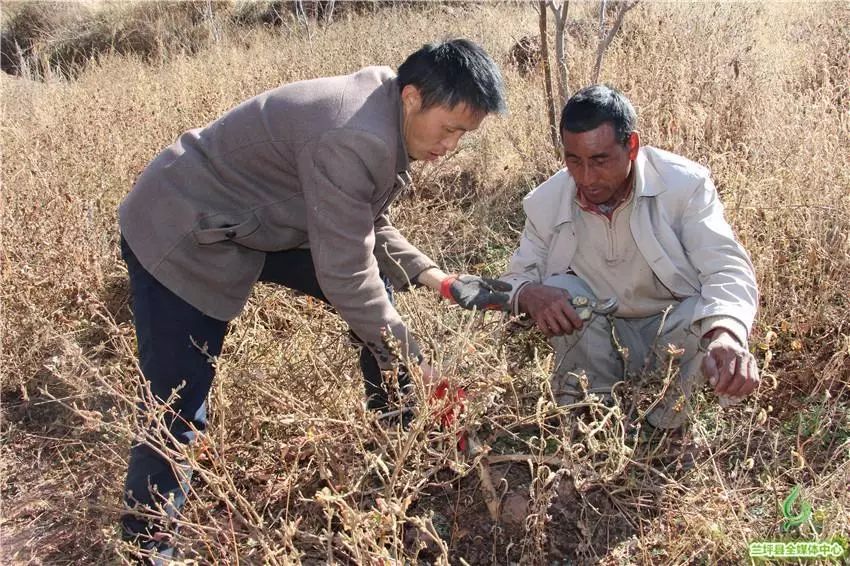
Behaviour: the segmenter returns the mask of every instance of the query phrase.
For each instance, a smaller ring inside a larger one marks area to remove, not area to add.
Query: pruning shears
[[[450,428],[453,424],[455,420],[466,409],[466,400],[467,396],[464,388],[459,386],[450,386],[449,381],[444,378],[438,385],[431,398],[440,404],[442,410],[438,410],[435,415],[441,428],[446,429]],[[468,436],[465,430],[461,430],[457,432],[457,443],[458,449],[462,452],[466,452]]]
[[[616,297],[611,297],[607,299],[599,301],[591,299],[588,296],[578,295],[570,299],[571,304],[575,309],[579,317],[585,322],[590,320],[594,314],[606,316],[614,313],[618,307],[618,301]]]

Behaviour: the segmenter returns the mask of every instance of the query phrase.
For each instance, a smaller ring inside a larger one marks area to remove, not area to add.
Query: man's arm
[[[378,218],[374,225],[375,235],[375,253],[381,272],[389,278],[395,289],[404,289],[411,283],[415,283],[422,273],[427,270],[437,269],[435,262],[413,245],[392,225],[386,212]]]
[[[499,278],[513,286],[510,294],[510,305],[514,314],[529,313],[522,309],[519,299],[525,287],[534,283],[542,283],[542,271],[548,255],[548,239],[541,234],[531,219],[527,215],[519,245],[509,261],[508,271]]]
[[[531,217],[527,216],[518,249],[514,252],[509,265],[509,270],[500,279],[511,284],[514,288],[510,294],[510,303],[514,314],[527,314],[533,319],[539,330],[549,337],[557,335],[569,334],[582,327],[582,322],[570,302],[571,297],[565,290],[542,285],[542,273],[548,257],[549,238],[538,229]]]
[[[714,328],[722,327],[733,333],[741,344],[745,344],[756,313],[758,301],[758,294],[753,267],[747,253],[735,238],[731,227],[724,217],[722,204],[712,181],[706,177],[692,194],[681,220],[681,243],[698,274],[700,285],[700,299],[696,307],[695,320],[699,325],[701,334],[705,335]]]
[[[508,297],[506,291],[510,290],[510,286],[499,281],[467,274],[459,275],[446,273],[435,265],[433,261],[415,247],[391,224],[385,212],[375,224],[376,238],[375,254],[382,272],[389,277],[395,288],[402,289],[413,283],[427,287],[467,309],[488,309],[507,310]]]
[[[328,300],[356,334],[373,353],[382,368],[390,368],[397,360],[392,350],[384,345],[383,334],[387,331],[400,342],[403,357],[406,353],[412,360],[420,357],[419,348],[386,295],[374,254],[375,234],[371,201],[375,188],[373,179],[385,176],[389,152],[383,141],[369,134],[345,131],[329,133],[305,148],[299,156],[298,170],[305,198],[309,239],[317,279]]]
[[[432,267],[420,273],[417,277],[417,283],[426,287],[439,293],[443,282],[450,276],[438,267]]]
[[[750,393],[757,387],[759,380],[757,364],[747,348],[747,338],[757,307],[758,295],[754,272],[748,255],[735,238],[731,228],[724,218],[722,204],[710,179],[706,178],[704,184],[698,187],[691,198],[682,220],[682,243],[693,265],[698,271],[701,285],[700,296],[695,320],[707,352],[703,362],[703,372],[718,395],[740,398]]]

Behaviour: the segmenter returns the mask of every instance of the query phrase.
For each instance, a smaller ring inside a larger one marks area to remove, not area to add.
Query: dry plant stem
[[[655,352],[658,351],[659,342],[665,326],[667,317],[672,310],[673,306],[669,306],[663,310],[661,314],[661,320],[652,344],[649,350],[648,356],[644,363],[642,373],[646,373],[650,371]]]
[[[543,418],[546,419],[560,415],[562,415],[571,410],[582,408],[598,408],[606,411],[610,409],[602,403],[597,401],[587,400],[561,405],[552,408],[542,414]],[[535,423],[539,422],[539,416],[536,414],[525,417],[517,418],[512,415],[504,415],[504,419],[510,420],[510,424],[502,424],[498,422],[499,418],[498,415],[491,418],[490,421],[493,425],[507,432],[513,430]],[[534,398],[540,398],[538,393]]]
[[[663,401],[665,396],[671,385],[676,379],[677,372],[673,366],[676,358],[668,352],[666,370],[664,374],[662,390],[655,396],[654,401],[642,412],[638,416],[638,420],[643,420],[657,405]],[[654,340],[644,364],[643,374],[646,375],[651,371],[651,364],[655,357],[658,350],[658,341],[662,333],[668,315],[673,307],[667,307],[662,313],[661,321]]]
[[[448,566],[449,562],[449,549],[445,541],[439,535],[436,531],[432,521],[430,520],[426,521],[419,517],[410,517],[410,523],[417,527],[420,531],[425,532],[429,537],[431,541],[439,547],[441,554],[439,558],[439,564]]]
[[[164,403],[160,403],[152,394],[149,384],[145,382],[143,390],[145,400],[144,406],[148,408],[145,418],[149,430],[148,435],[152,435],[155,440],[147,445],[162,458],[179,468],[194,460],[194,454],[189,446],[179,441],[165,425],[165,416],[170,413],[174,417],[168,406],[176,400],[176,392]],[[227,489],[218,489],[222,478],[216,473],[210,473],[193,462],[192,469],[201,476],[244,526],[250,530],[255,530],[254,525],[262,526],[262,519],[256,512],[253,506],[244,499],[234,487],[232,479],[225,469],[217,472],[226,474]],[[257,539],[262,546],[269,564],[278,564],[272,549],[265,544],[265,537],[259,536]],[[156,512],[138,511],[140,516],[157,520],[161,518],[165,512],[162,508]],[[104,387],[111,388],[111,384],[104,380],[96,373]],[[87,415],[73,406],[65,406],[83,416]],[[209,446],[215,457],[214,462],[219,459],[214,446]],[[178,524],[181,522],[179,513],[172,520]],[[233,503],[229,498],[235,495],[237,502]],[[201,433],[190,427],[197,435]]]
[[[474,431],[468,431],[468,438],[470,458],[477,459],[476,465],[486,505],[491,518],[494,522],[498,522],[500,518],[500,499],[494,486],[489,468],[489,461],[490,457],[486,452]]]
[[[327,519],[326,530],[327,534],[326,549],[326,556],[329,564],[335,564],[333,549],[333,537],[332,535],[333,531],[332,527],[333,521],[333,512],[331,511],[327,513]]]
[[[193,448],[179,441],[165,425],[165,416],[169,414],[174,415],[169,406],[177,399],[178,391],[173,391],[171,397],[162,404],[152,394],[149,382],[143,382],[142,391],[144,400],[143,405],[146,409],[145,422],[155,439],[149,446],[163,458],[178,467],[191,463],[192,469],[207,482],[219,498],[249,531],[253,531],[263,550],[269,564],[278,564],[273,551],[266,543],[266,537],[259,536],[263,523],[262,518],[251,504],[236,489],[229,471],[225,468],[217,473],[210,473],[207,469],[197,465]],[[111,389],[118,394],[123,394],[114,390],[114,386],[92,367],[93,372],[104,388]],[[208,445],[207,449],[213,452],[213,463],[223,461],[214,445]],[[109,325],[116,326],[115,322],[111,315],[99,313],[100,318]],[[132,351],[130,345],[122,337],[121,344],[123,349]],[[225,476],[226,489],[219,489],[222,472]],[[202,433],[196,430],[191,423],[187,423],[198,438],[203,438]],[[192,340],[196,347],[202,352],[206,352],[206,345],[200,346]],[[137,375],[142,376],[141,368],[135,364]],[[231,502],[230,497],[235,497],[236,503]],[[160,518],[158,514],[149,518]],[[197,445],[200,440],[192,444]]]
[[[559,467],[564,463],[563,459],[555,456],[543,456],[528,454],[506,454],[504,455],[491,455],[487,457],[490,464],[511,463],[515,462],[532,464],[542,464]]]

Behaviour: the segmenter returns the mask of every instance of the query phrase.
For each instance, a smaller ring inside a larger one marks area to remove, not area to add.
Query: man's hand
[[[450,275],[442,281],[440,289],[441,295],[466,309],[493,310],[509,310],[509,296],[507,292],[513,288],[510,284],[499,280],[471,275],[464,274],[460,275]]]
[[[522,288],[518,299],[520,310],[531,316],[540,330],[548,337],[570,334],[574,331],[582,328],[583,322],[573,307],[570,301],[571,297],[568,292],[562,289],[539,284],[529,284]]]
[[[717,395],[740,399],[749,394],[757,388],[760,380],[756,360],[749,351],[742,347],[731,333],[724,329],[719,328],[712,331],[706,353],[702,363],[702,371]]]

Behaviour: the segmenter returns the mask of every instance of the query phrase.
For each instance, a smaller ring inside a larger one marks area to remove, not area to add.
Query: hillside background
[[[361,379],[343,321],[322,306],[273,286],[260,286],[228,334],[211,398],[211,430],[203,446],[189,455],[197,471],[179,542],[186,558],[203,563],[470,563],[737,564],[746,562],[748,541],[850,537],[850,58],[850,4],[836,3],[640,3],[626,18],[605,57],[601,80],[624,90],[637,107],[642,143],[680,153],[711,168],[729,220],[755,262],[762,302],[750,345],[762,366],[763,385],[746,403],[721,411],[708,390],[697,399],[692,431],[708,452],[690,471],[660,462],[666,439],[634,446],[624,433],[653,391],[638,384],[622,413],[595,407],[589,423],[578,423],[552,406],[546,384],[552,354],[540,335],[517,331],[497,316],[463,313],[421,289],[398,296],[399,309],[447,374],[470,390],[470,409],[462,420],[492,451],[488,470],[501,505],[499,521],[491,521],[478,461],[455,452],[451,432],[434,431],[424,413],[409,432],[387,431],[362,409]],[[458,151],[436,164],[414,166],[415,187],[395,205],[394,220],[409,238],[448,270],[500,274],[522,229],[521,197],[560,167],[547,133],[541,70],[520,73],[508,53],[521,37],[538,33],[535,3],[338,3],[332,22],[299,23],[285,3],[141,2],[60,4],[3,2],[3,70],[1,78],[2,207],[0,377],[2,381],[0,562],[7,564],[120,564],[123,550],[115,527],[128,447],[133,436],[136,369],[126,273],[118,252],[117,206],[147,162],[185,130],[205,124],[244,99],[288,81],[355,71],[366,64],[396,65],[425,42],[461,35],[481,43],[502,66],[511,112],[465,137]],[[597,3],[571,3],[568,54],[571,92],[590,81],[597,40]],[[796,484],[816,512],[798,532],[782,533],[779,505]]]

